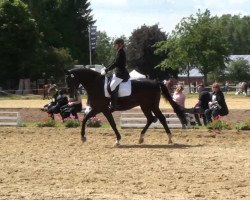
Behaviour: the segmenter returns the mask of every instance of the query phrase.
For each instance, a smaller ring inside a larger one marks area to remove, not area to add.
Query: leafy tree
[[[218,24],[222,27],[223,31],[223,35],[227,36],[227,40],[230,45],[230,54],[242,55],[246,54],[250,54],[250,18],[249,16],[245,16],[241,17],[240,15],[235,15],[233,16],[229,14],[225,15],[223,15],[219,18],[217,18]]]
[[[153,79],[158,78],[163,78],[159,76],[163,74],[163,72],[159,69],[155,69],[155,67],[159,64],[161,60],[161,56],[157,55],[154,54],[155,49],[154,44],[157,42],[161,41],[166,40],[167,37],[166,34],[159,29],[158,25],[149,26],[143,25],[140,29],[134,30],[130,38],[129,37],[129,42],[127,46],[127,50],[128,64],[129,68],[135,68],[140,72],[148,76]]]
[[[28,3],[31,11],[38,23],[39,28],[43,35],[43,43],[46,48],[52,47],[59,48],[68,48],[70,53],[75,61],[76,60],[80,63],[88,63],[89,59],[89,46],[88,31],[88,27],[94,23],[93,17],[91,14],[90,3],[86,0],[39,0],[41,1],[33,0],[22,0]]]
[[[210,16],[210,13],[207,9],[203,14],[199,10],[195,18],[192,14],[189,18],[183,18],[181,22],[177,25],[175,30],[170,38],[169,43],[168,41],[157,44],[158,50],[155,52],[159,53],[164,52],[169,52],[168,56],[159,66],[167,68],[171,67],[178,68],[178,65],[182,70],[191,68],[195,65],[204,76],[204,83],[207,84],[207,74],[217,69],[224,69],[229,53],[227,40],[223,35],[221,27],[216,22],[215,18]]]
[[[97,33],[97,37],[96,50],[94,55],[94,59],[95,63],[100,64],[104,64],[102,65],[106,66],[111,63],[113,57],[114,57],[112,41],[112,38],[108,37],[107,33],[106,32],[102,32],[98,31]]]
[[[0,6],[0,58],[1,56],[0,63],[1,77],[0,81],[3,83],[9,79],[15,79],[17,82],[19,78],[27,78],[31,75],[31,71],[35,69],[34,60],[38,48],[40,44],[40,37],[37,25],[35,21],[32,17],[29,11],[27,6],[19,0],[5,0]]]
[[[231,61],[228,67],[228,73],[229,79],[237,82],[240,81],[246,81],[250,80],[250,65],[248,61],[242,58],[240,58],[235,61]]]

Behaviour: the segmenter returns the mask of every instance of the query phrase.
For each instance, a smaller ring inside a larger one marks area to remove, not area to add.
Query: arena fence
[[[147,120],[143,113],[139,113],[133,112],[135,113],[129,112],[122,112],[120,118],[120,127],[123,128],[143,128],[145,125]],[[167,123],[169,128],[183,128],[183,129],[192,127],[190,126],[191,122],[195,119],[189,114],[185,114],[187,115],[188,123],[189,121],[188,126],[182,125],[179,119],[175,113],[163,113],[163,114],[166,118]],[[149,128],[163,128],[162,124],[161,124],[158,119],[157,122],[151,124]]]
[[[0,126],[21,126],[21,117],[19,112],[0,112]]]

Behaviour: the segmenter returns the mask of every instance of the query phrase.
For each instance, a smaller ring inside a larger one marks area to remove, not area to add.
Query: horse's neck
[[[95,78],[90,80],[88,79],[81,79],[82,81],[80,82],[86,91],[88,95],[95,95],[99,93],[99,95],[101,91],[97,91],[100,89],[98,88],[104,88],[99,86],[102,85],[100,84],[104,85],[103,79],[99,79],[98,77]]]

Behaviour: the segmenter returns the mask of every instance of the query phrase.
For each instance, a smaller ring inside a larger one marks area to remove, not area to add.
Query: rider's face
[[[118,43],[117,42],[114,46],[115,49],[119,49],[121,45]]]

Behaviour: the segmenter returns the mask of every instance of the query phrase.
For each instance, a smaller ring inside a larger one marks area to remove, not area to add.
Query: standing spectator
[[[209,103],[209,108],[205,110],[205,114],[206,116],[207,122],[210,122],[218,116],[220,115],[221,116],[227,115],[229,113],[227,105],[225,101],[224,95],[220,88],[219,84],[218,83],[214,83],[212,86],[212,91],[213,89],[212,95],[212,99]]]
[[[183,85],[177,85],[176,89],[173,95],[173,100],[184,109],[185,107],[185,95],[183,93],[184,88]]]
[[[224,90],[224,91],[226,95],[229,90],[229,82],[227,80],[225,83]]]
[[[196,93],[196,82],[194,82],[191,84],[191,88],[193,93]]]

